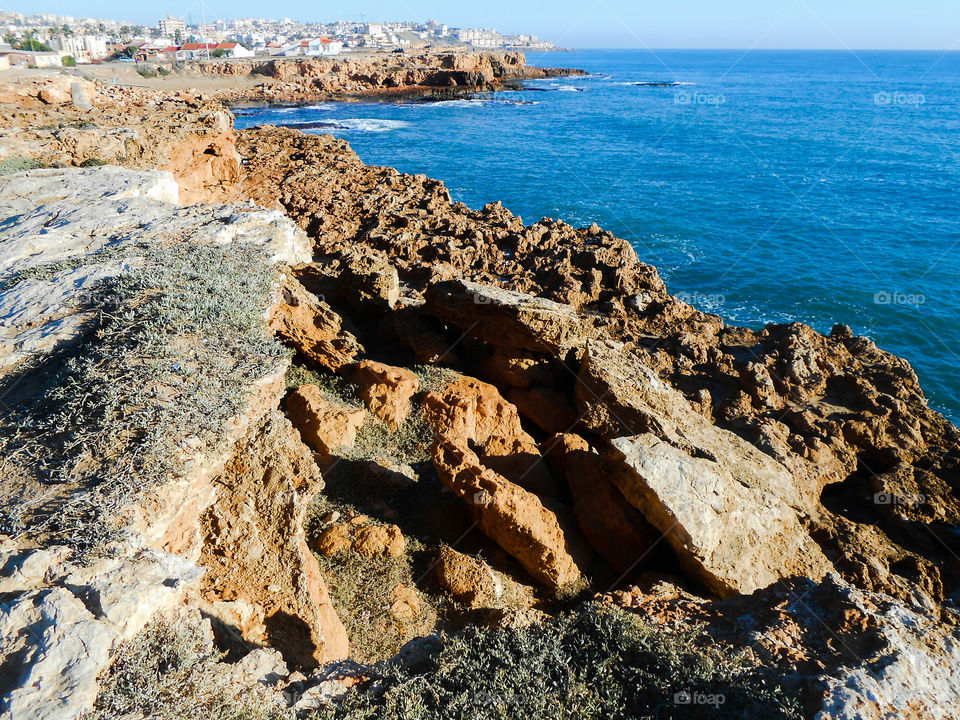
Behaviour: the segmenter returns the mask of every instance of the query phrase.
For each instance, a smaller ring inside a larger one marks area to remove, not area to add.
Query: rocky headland
[[[579,228],[546,217],[529,225],[496,202],[476,210],[454,202],[441,181],[363,164],[345,141],[271,126],[235,131],[223,96],[89,84],[66,75],[0,87],[0,205],[0,469],[0,689],[3,717],[611,717],[953,718],[960,714],[960,495],[960,431],[928,406],[911,366],[840,324],[825,336],[802,324],[737,328],[678,299],[627,242],[595,225]],[[435,62],[395,70],[306,60],[293,71],[266,63],[210,64],[209,71],[270,75],[292,95],[379,92],[382,88],[491,87],[530,70],[508,53],[499,60]]]

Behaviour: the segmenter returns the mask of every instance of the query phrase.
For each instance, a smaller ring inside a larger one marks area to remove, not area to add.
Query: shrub
[[[94,167],[103,166],[109,164],[105,161],[101,160],[97,158],[89,158],[80,163],[80,167]]]
[[[26,158],[19,156],[13,156],[0,161],[0,176],[7,175],[18,172],[40,168],[44,167],[42,163],[36,160]]]
[[[138,258],[135,270],[103,282],[84,299],[97,318],[82,339],[0,380],[0,396],[7,394],[0,410],[0,456],[35,475],[54,492],[59,485],[70,499],[59,503],[19,503],[0,512],[0,534],[9,534],[10,526],[29,528],[32,536],[69,544],[81,551],[98,550],[117,534],[109,518],[140,491],[181,473],[184,439],[195,438],[202,444],[221,439],[226,421],[241,409],[252,383],[277,368],[288,351],[266,332],[263,317],[276,275],[265,263],[263,251],[257,248],[180,245],[163,249],[130,243],[104,251],[87,262]],[[53,276],[78,265],[76,259],[37,268],[7,282],[14,283],[32,277]],[[16,396],[11,392],[22,382],[32,390]]]
[[[157,77],[158,73],[154,67],[146,65],[139,65],[137,68],[137,73],[141,76],[145,78],[153,78]]]
[[[77,63],[75,57],[67,55],[62,58],[62,65],[66,67],[76,67]]]
[[[230,681],[226,666],[218,663],[220,656],[211,652],[198,628],[161,622],[150,624],[138,635],[120,646],[110,668],[102,679],[101,690],[92,712],[84,716],[88,720],[108,720],[150,717],[158,720],[277,720],[289,717],[289,713],[270,705],[259,687],[241,687]]]
[[[420,592],[420,613],[415,617],[397,617],[389,610],[394,600],[391,594],[396,586],[415,587],[417,577],[422,578],[424,572],[412,555],[418,548],[411,545],[401,557],[363,557],[351,551],[331,558],[318,557],[322,573],[328,584],[333,602],[349,636],[352,657],[363,662],[378,661],[396,654],[405,643],[417,636],[433,630],[437,620],[436,610],[429,595]]]
[[[748,655],[704,643],[692,632],[672,634],[619,611],[591,603],[555,620],[523,629],[486,630],[473,627],[448,639],[441,651],[389,662],[365,689],[345,694],[315,716],[315,720],[466,718],[485,720],[512,718],[589,719],[655,717],[686,718],[801,718],[798,703],[748,660]],[[713,697],[714,703],[684,702],[687,693],[700,698]]]

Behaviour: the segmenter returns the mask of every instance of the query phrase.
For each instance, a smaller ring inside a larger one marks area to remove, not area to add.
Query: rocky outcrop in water
[[[198,63],[197,69],[207,75],[243,75],[262,76],[266,82],[258,88],[259,99],[283,99],[287,101],[308,101],[326,97],[401,96],[453,96],[464,93],[501,90],[509,83],[528,79],[583,74],[579,69],[527,67],[524,54],[516,51],[498,52],[427,52],[401,55],[383,54],[359,58],[344,57],[322,58],[279,58]],[[248,94],[245,99],[257,99],[257,95]]]

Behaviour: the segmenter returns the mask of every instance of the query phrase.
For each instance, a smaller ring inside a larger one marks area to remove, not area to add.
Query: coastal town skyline
[[[682,0],[667,7],[645,7],[616,0],[596,0],[589,5],[562,0],[547,7],[534,3],[487,3],[482,6],[454,6],[433,2],[382,2],[372,0],[352,5],[348,11],[336,6],[310,5],[296,1],[272,7],[269,16],[262,4],[242,0],[237,2],[189,0],[161,6],[133,7],[115,0],[96,3],[95,8],[66,0],[43,2],[9,2],[1,10],[26,15],[46,14],[73,17],[97,16],[131,25],[150,26],[166,15],[183,20],[188,25],[249,19],[271,19],[305,25],[341,22],[386,24],[399,23],[421,24],[432,18],[450,28],[510,35],[536,35],[561,47],[580,48],[825,49],[885,49],[952,50],[960,48],[960,6],[933,0],[922,0],[909,4],[893,0],[870,3],[860,0],[839,4],[821,0],[787,0],[765,3],[754,0],[741,0],[717,8],[701,0]]]

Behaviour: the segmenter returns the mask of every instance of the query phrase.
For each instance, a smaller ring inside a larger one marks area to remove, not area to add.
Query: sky
[[[330,21],[338,19],[376,21],[434,19],[454,27],[493,27],[503,32],[532,33],[563,46],[581,48],[693,48],[928,49],[937,50],[960,49],[960,0],[554,0],[550,1],[494,0],[457,4],[435,0],[353,0],[348,3],[332,3],[303,0],[204,0],[207,19],[253,16],[285,17],[307,21]],[[155,24],[160,15],[168,13],[200,22],[201,0],[164,0],[160,3],[131,3],[127,0],[38,0],[3,2],[3,9],[26,13],[47,12],[66,15],[105,17],[141,24]]]

